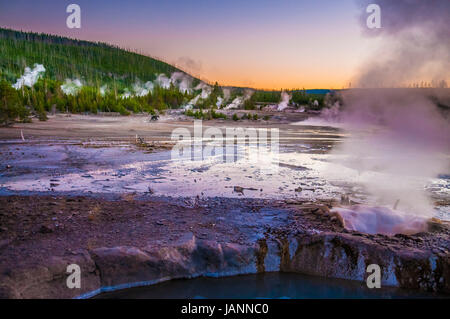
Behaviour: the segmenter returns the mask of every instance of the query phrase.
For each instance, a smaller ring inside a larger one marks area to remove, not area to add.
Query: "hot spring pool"
[[[268,274],[248,275],[220,278],[200,278],[185,280],[173,280],[151,286],[134,288],[100,294],[94,298],[106,299],[110,298],[115,299],[200,299],[206,298],[211,299],[231,298],[244,299],[253,299],[264,298],[277,299],[330,298],[425,298],[446,297],[418,291],[408,291],[392,288],[370,289],[363,283],[353,281],[315,277],[298,274],[280,273],[266,273]]]

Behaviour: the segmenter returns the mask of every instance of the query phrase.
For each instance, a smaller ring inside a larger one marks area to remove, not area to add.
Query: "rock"
[[[298,247],[285,270],[311,275],[365,281],[367,277],[366,268],[369,264],[378,264],[382,271],[382,286],[389,286],[413,289],[419,289],[444,293],[450,293],[450,256],[437,256],[425,249],[418,249],[401,245],[397,246],[387,244],[387,242],[379,243],[364,236],[354,236],[354,234],[332,233],[322,233],[309,236],[301,236],[296,238]],[[388,241],[393,239],[387,236]]]
[[[100,288],[100,279],[94,263],[86,250],[75,255],[60,257],[54,256],[44,260],[40,263],[22,267],[16,265],[12,268],[0,268],[0,274],[8,274],[0,279],[0,297],[9,298],[73,298],[85,293],[91,292]],[[80,266],[81,272],[81,289],[68,289],[66,282],[67,276],[67,266],[71,264],[76,264]]]
[[[20,296],[12,287],[4,285],[0,285],[0,299],[16,299],[20,298]]]
[[[39,230],[40,233],[44,234],[53,233],[54,229],[53,225],[42,225]]]
[[[444,231],[449,228],[447,224],[441,221],[440,219],[434,217],[427,221],[428,227],[428,231],[431,232],[440,232]]]
[[[91,253],[93,259],[100,271],[101,285],[104,286],[116,286],[122,284],[132,283],[142,281],[157,280],[159,277],[160,270],[158,266],[158,260],[135,247],[131,247],[121,246],[122,247],[104,248],[100,248],[92,250]]]
[[[300,187],[296,188],[295,187],[295,192],[302,192],[303,189]]]
[[[328,216],[330,215],[330,211],[328,207],[324,205],[314,204],[304,204],[299,208],[305,213],[311,213],[319,215]]]
[[[341,204],[344,205],[350,205],[351,202],[349,196],[345,195],[341,195]]]
[[[92,251],[93,258],[100,271],[103,286],[114,286],[130,284],[138,282],[145,283],[155,283],[164,280],[180,278],[189,278],[204,275],[222,276],[256,272],[255,248],[251,246],[243,246],[235,244],[221,244],[214,241],[198,240],[189,232],[174,245],[160,248],[152,247],[141,249],[130,247],[98,248]]]
[[[5,248],[9,245],[11,241],[8,239],[4,239],[6,240],[0,240],[0,250]]]
[[[437,255],[427,250],[398,245],[400,238],[385,236],[355,236],[351,233],[320,232],[310,233],[299,233],[295,235],[260,239],[257,243],[243,245],[205,240],[199,240],[191,233],[186,233],[171,246],[150,246],[142,248],[127,246],[97,248],[90,251],[62,257],[52,257],[32,269],[0,269],[0,273],[5,274],[0,285],[0,295],[8,298],[57,297],[68,298],[95,291],[101,291],[101,287],[117,289],[157,283],[165,280],[203,276],[225,276],[273,271],[293,272],[324,277],[365,281],[367,277],[366,266],[374,263],[380,265],[382,272],[382,286],[390,286],[450,293],[450,259],[447,251]],[[67,289],[64,281],[67,277],[66,268],[69,263],[78,263],[82,270],[82,291]]]
[[[339,226],[343,228],[345,228],[345,222],[342,216],[339,214],[335,212],[330,212],[330,221]]]

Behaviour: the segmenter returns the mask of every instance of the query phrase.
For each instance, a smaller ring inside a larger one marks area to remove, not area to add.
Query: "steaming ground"
[[[224,163],[213,156],[207,157],[200,161],[172,161],[169,149],[160,148],[150,149],[139,147],[135,144],[136,133],[146,141],[168,142],[172,129],[182,126],[192,129],[192,122],[181,122],[171,119],[157,123],[147,123],[144,117],[110,118],[75,116],[67,118],[61,116],[44,123],[21,124],[26,141],[11,139],[15,134],[20,136],[20,129],[1,129],[0,134],[11,137],[0,144],[1,171],[0,180],[1,194],[18,193],[63,194],[106,196],[112,194],[135,193],[152,196],[188,197],[194,204],[197,198],[227,197],[232,198],[293,199],[315,201],[333,199],[340,201],[343,195],[348,195],[350,204],[360,204],[375,207],[380,204],[378,198],[368,194],[366,181],[378,179],[386,173],[371,169],[362,171],[349,161],[343,161],[341,157],[346,155],[329,152],[349,137],[346,133],[335,128],[323,126],[309,126],[274,123],[269,124],[245,122],[238,125],[280,127],[280,153],[278,166],[275,158],[267,157],[263,166],[250,163],[244,158],[238,158],[232,163]],[[433,215],[445,220],[450,220],[450,176],[443,171],[437,178],[430,179],[416,176],[404,176],[403,183],[421,186],[434,206]],[[237,124],[229,122],[205,122],[204,126],[224,127]],[[394,201],[381,204],[390,210],[396,205]]]

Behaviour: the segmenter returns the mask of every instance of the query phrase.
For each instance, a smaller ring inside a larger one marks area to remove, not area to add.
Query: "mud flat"
[[[2,298],[88,298],[103,292],[152,284],[173,279],[207,276],[217,277],[274,272],[284,272],[360,281],[365,281],[367,264],[381,265],[383,286],[450,294],[450,232],[448,222],[435,220],[428,223],[426,231],[413,235],[371,235],[345,229],[341,217],[329,210],[341,203],[341,195],[350,193],[350,202],[365,201],[365,194],[349,182],[328,180],[330,170],[321,171],[329,161],[327,151],[346,134],[334,128],[304,127],[279,121],[250,123],[244,125],[280,127],[280,160],[276,174],[260,175],[245,163],[218,164],[208,160],[178,165],[170,161],[170,133],[175,127],[183,126],[192,129],[192,122],[173,119],[152,124],[143,117],[109,118],[76,116],[68,118],[59,115],[44,123],[21,124],[14,127],[1,129],[0,160],[0,294]],[[433,184],[432,191],[444,216],[448,216],[449,180],[445,176]],[[66,267],[74,263],[81,267],[81,289],[68,289]],[[240,123],[213,121],[208,126],[223,127]],[[26,141],[17,140],[22,129]],[[352,177],[351,168],[334,168],[344,170]],[[135,140],[136,135],[144,139],[145,144]]]

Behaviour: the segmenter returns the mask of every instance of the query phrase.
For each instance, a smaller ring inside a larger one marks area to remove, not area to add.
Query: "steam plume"
[[[138,81],[133,86],[134,95],[132,96],[137,96],[140,97],[148,95],[149,93],[153,91],[154,85],[153,83],[149,81],[147,82],[143,85]],[[130,97],[131,96],[131,92],[130,95],[127,97]]]
[[[24,75],[18,79],[17,78],[17,82],[12,86],[16,89],[20,89],[24,86],[33,87],[34,85],[45,71],[46,71],[45,67],[41,64],[34,64],[34,68],[32,70],[28,67],[25,68]]]
[[[165,74],[162,74],[158,75],[154,83],[162,88],[166,89],[170,88],[171,82],[171,81]]]
[[[100,94],[101,96],[105,96],[106,93],[108,89],[107,85],[104,85],[100,87]]]
[[[219,109],[221,107],[224,101],[224,100],[223,98],[219,96],[218,98],[217,96],[217,101],[216,105]]]
[[[288,107],[289,102],[291,98],[291,94],[290,96],[289,93],[288,93],[284,91],[281,94],[281,101],[278,105],[277,111],[282,111]]]
[[[229,104],[224,108],[227,109],[235,109],[241,107],[244,103],[247,100],[251,98],[254,92],[254,91],[250,89],[246,89],[243,96],[238,96]],[[225,89],[224,92],[225,96],[230,93],[229,91],[226,93],[225,94]]]
[[[80,80],[78,79],[70,80],[72,79],[66,79],[64,84],[62,85],[61,86],[62,91],[67,95],[77,95],[78,93],[81,89],[83,85],[82,84]]]
[[[360,173],[358,179],[379,204],[390,209],[359,207],[342,214],[345,220],[361,231],[373,231],[391,234],[396,232],[411,233],[423,231],[423,224],[419,220],[406,218],[408,216],[426,218],[433,216],[433,205],[424,190],[424,184],[439,174],[450,171],[448,156],[450,152],[450,127],[448,119],[437,108],[427,95],[436,93],[429,90],[396,88],[391,87],[405,87],[413,81],[424,80],[442,83],[449,78],[450,66],[450,29],[447,24],[450,19],[450,2],[446,0],[421,1],[417,0],[375,1],[381,8],[381,29],[369,29],[366,25],[367,15],[365,9],[372,1],[360,0],[362,29],[365,34],[379,36],[382,45],[372,58],[363,65],[358,76],[358,86],[371,89],[356,89],[345,91],[343,95],[344,107],[336,117],[335,111],[340,109],[338,104],[328,110],[330,116],[342,120],[351,133],[334,151],[346,166],[355,169]],[[383,221],[381,226],[389,225],[388,229],[381,230],[377,227],[372,227],[377,220]]]
[[[200,82],[195,88],[195,90],[197,90],[201,89],[202,91],[200,95],[201,98],[203,99],[207,99],[211,93],[212,92],[212,88],[210,86],[203,82]]]
[[[360,180],[369,192],[377,197],[379,203],[393,207],[396,201],[400,200],[398,208],[417,215],[432,215],[432,206],[424,191],[424,183],[442,173],[449,171],[450,166],[446,155],[450,154],[450,127],[447,119],[438,111],[436,106],[420,91],[409,89],[348,90],[344,95],[345,111],[342,115],[344,121],[353,133],[334,151],[339,154],[350,154],[346,165],[361,172]]]
[[[238,96],[229,104],[224,108],[227,109],[235,109],[241,106],[243,103],[244,102],[243,97],[240,97]]]
[[[224,102],[228,101],[231,95],[231,92],[229,88],[223,88],[222,91],[223,89],[224,97]]]
[[[174,72],[171,76],[170,80],[174,85],[178,87],[181,92],[186,93],[191,93],[192,91],[192,77],[184,73],[180,72]]]
[[[382,87],[407,86],[412,82],[425,80],[434,82],[444,86],[450,77],[450,0],[430,0],[426,1],[418,0],[379,0],[375,1],[381,8],[381,29],[369,29],[366,24],[367,14],[365,9],[373,0],[359,0],[361,16],[360,20],[363,31],[366,35],[381,37],[382,43],[382,49],[376,52],[372,58],[363,66],[357,80],[359,87]]]

